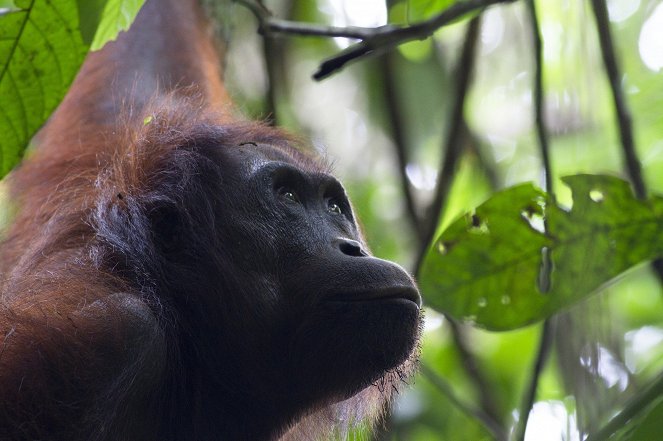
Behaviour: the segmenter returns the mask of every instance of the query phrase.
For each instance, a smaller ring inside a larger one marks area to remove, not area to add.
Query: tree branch
[[[533,98],[535,118],[535,123],[538,139],[539,147],[544,169],[545,189],[549,194],[554,195],[553,184],[553,178],[549,153],[549,144],[544,121],[543,108],[544,97],[543,88],[543,67],[542,44],[538,19],[534,0],[527,0],[526,4],[530,17],[531,35],[534,49],[535,73],[533,88]],[[546,362],[549,356],[553,340],[552,323],[551,319],[546,319],[543,324],[538,350],[529,383],[522,401],[520,411],[520,418],[514,430],[514,440],[523,441],[530,413],[535,401],[540,377]],[[553,265],[546,265],[545,279],[549,281],[551,276],[550,272]],[[544,219],[544,229],[548,229],[547,220]],[[545,254],[542,258],[548,258]]]
[[[549,152],[549,144],[544,119],[543,66],[542,46],[543,45],[540,33],[540,29],[534,0],[527,0],[526,5],[529,12],[535,64],[535,75],[533,89],[533,98],[535,118],[535,123],[539,146],[540,153],[542,158],[544,173],[545,190],[549,193],[553,193],[553,175]]]
[[[468,344],[466,341],[466,334],[461,325],[449,317],[447,317],[453,340],[458,351],[462,364],[465,368],[469,377],[474,383],[480,399],[480,408],[487,415],[499,426],[499,417],[500,413],[493,394],[494,390],[486,379],[475,358],[468,348]]]
[[[622,91],[620,70],[618,66],[611,34],[607,8],[605,0],[591,0],[604,63],[612,92],[625,162],[627,172],[635,190],[636,196],[641,199],[646,197],[646,189],[642,174],[641,165],[636,153],[634,143],[631,116]]]
[[[259,22],[261,33],[285,33],[303,36],[341,37],[361,40],[338,54],[324,61],[312,78],[318,80],[323,79],[342,68],[349,62],[370,54],[380,53],[406,42],[416,40],[422,40],[430,36],[438,29],[453,22],[467,14],[480,10],[492,5],[510,3],[516,0],[469,0],[456,3],[438,14],[428,19],[409,26],[388,25],[376,28],[324,26],[286,21],[273,18],[267,10],[252,0],[235,0],[245,6],[255,15]]]
[[[387,114],[389,119],[388,125],[391,129],[393,142],[397,160],[402,193],[405,199],[408,219],[414,233],[418,237],[420,246],[426,246],[421,244],[424,239],[422,236],[421,221],[412,189],[407,178],[406,169],[408,163],[407,146],[404,123],[404,118],[401,111],[403,107],[398,101],[397,90],[397,83],[394,78],[394,71],[392,54],[386,54],[380,59],[380,67],[383,85],[383,93],[385,97]]]
[[[607,8],[605,0],[591,0],[603,59],[613,97],[615,107],[626,171],[633,186],[637,197],[641,199],[646,199],[647,190],[642,173],[641,165],[635,147],[631,116],[621,86],[621,75],[618,65],[611,33]],[[659,258],[652,261],[652,266],[659,280],[663,283],[663,259]]]
[[[520,408],[520,417],[514,430],[515,436],[512,438],[516,441],[523,441],[524,439],[530,411],[532,409],[536,396],[539,379],[549,355],[553,340],[552,323],[550,320],[545,320],[543,324],[540,340],[539,349],[534,363],[532,375]]]
[[[480,16],[476,16],[469,24],[462,51],[455,74],[455,92],[447,136],[444,144],[445,148],[439,168],[434,197],[427,211],[424,227],[424,245],[420,251],[415,269],[415,274],[419,271],[421,264],[434,235],[452,184],[455,170],[462,151],[461,136],[463,132],[465,99],[468,91],[474,65],[476,42],[480,25]]]
[[[312,77],[317,80],[323,79],[340,69],[349,62],[373,53],[380,53],[406,42],[416,40],[422,40],[430,36],[438,29],[469,13],[482,9],[493,4],[509,3],[515,0],[470,0],[456,3],[439,14],[419,23],[405,27],[384,27],[375,29],[374,35],[365,38],[360,42],[351,46],[337,55],[323,62],[316,73]]]

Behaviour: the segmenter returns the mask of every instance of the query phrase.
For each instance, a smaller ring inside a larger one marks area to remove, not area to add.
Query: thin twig
[[[543,82],[543,60],[542,43],[539,24],[534,0],[527,0],[526,4],[530,17],[531,35],[534,49],[535,71],[533,90],[535,122],[540,152],[543,164],[545,184],[545,189],[550,195],[554,195],[553,182],[553,177],[549,152],[549,144],[543,116],[544,103]],[[524,439],[530,411],[533,407],[537,392],[541,373],[550,354],[553,339],[552,324],[551,319],[546,319],[543,324],[539,345],[530,380],[521,404],[520,417],[514,431],[514,440],[523,441]],[[549,282],[551,276],[550,272],[553,265],[544,265],[546,273],[543,277]],[[548,229],[547,220],[544,220],[544,229]],[[545,286],[550,286],[547,281]],[[549,257],[543,255],[544,259]]]
[[[468,348],[468,344],[466,341],[466,337],[461,326],[451,318],[447,317],[447,321],[457,350],[468,375],[473,382],[480,398],[481,409],[495,421],[498,422],[500,413],[496,404],[496,400],[493,396],[494,389],[485,378],[474,356]]]
[[[455,74],[454,88],[455,92],[447,136],[444,143],[445,151],[439,169],[433,201],[427,211],[424,228],[424,244],[429,245],[432,240],[443,209],[446,203],[453,179],[456,167],[461,154],[462,147],[461,138],[464,119],[463,115],[466,98],[474,65],[476,42],[480,26],[480,15],[471,20],[468,26],[462,51]],[[417,261],[416,272],[418,272],[427,250],[426,246],[420,251]]]
[[[397,91],[398,86],[394,77],[393,54],[385,54],[380,61],[380,70],[382,75],[383,93],[386,101],[387,113],[389,119],[388,125],[391,129],[393,142],[398,164],[398,168],[402,192],[406,202],[407,218],[415,234],[418,238],[421,246],[426,245],[421,243],[424,239],[422,235],[421,221],[415,201],[413,192],[406,173],[406,168],[408,164],[407,145],[404,124],[404,118],[401,111],[404,108],[398,100]]]
[[[258,20],[261,33],[282,33],[303,36],[332,37],[341,37],[361,40],[372,37],[377,33],[387,31],[397,27],[391,26],[385,26],[376,28],[360,27],[353,26],[343,27],[331,26],[297,22],[275,18],[269,10],[258,0],[234,0],[238,3],[244,6],[251,11]]]
[[[481,423],[492,436],[496,440],[506,440],[506,435],[502,427],[489,415],[482,410],[474,407],[460,399],[453,391],[452,387],[431,369],[422,362],[420,370],[423,376],[434,386],[457,408],[462,412],[471,418]]]
[[[419,270],[427,250],[427,246],[432,240],[448,196],[462,148],[463,120],[464,106],[474,65],[476,42],[479,34],[480,24],[480,15],[470,21],[466,33],[463,47],[455,74],[455,93],[447,137],[444,142],[445,150],[439,169],[434,199],[427,211],[427,215],[424,221],[424,240],[415,267],[415,275]],[[455,343],[468,374],[473,380],[481,399],[482,409],[497,421],[499,413],[495,401],[491,395],[492,390],[483,376],[472,354],[467,347],[461,327],[454,321],[450,319],[448,321]]]
[[[379,33],[388,33],[400,28],[396,26],[388,25],[372,28],[368,28],[353,26],[343,27],[319,25],[308,23],[304,23],[270,18],[265,22],[264,31],[276,33],[283,33],[301,36],[340,37],[358,40],[362,40],[370,38]]]
[[[317,80],[323,79],[342,68],[349,62],[370,54],[378,54],[406,42],[416,40],[422,40],[429,37],[438,29],[453,22],[467,14],[480,10],[492,5],[510,3],[516,0],[470,0],[458,2],[431,18],[409,26],[388,25],[374,28],[325,26],[293,22],[275,19],[263,8],[254,1],[250,0],[235,0],[252,11],[259,21],[261,32],[286,33],[304,36],[342,37],[361,40],[323,62],[313,77]]]
[[[532,375],[520,408],[520,418],[514,431],[514,440],[519,441],[524,440],[529,414],[533,406],[538,388],[538,382],[549,356],[553,338],[552,326],[552,321],[546,319],[543,324],[538,351],[534,363]]]
[[[621,85],[621,76],[615,52],[605,0],[591,0],[597,27],[602,55],[613,97],[615,107],[626,171],[633,186],[637,197],[645,200],[647,193],[647,189],[642,173],[641,165],[635,147],[632,124],[632,120]],[[652,266],[659,280],[663,283],[663,258],[653,260]]]
[[[591,0],[596,22],[602,55],[613,97],[620,134],[626,169],[635,190],[636,196],[640,198],[646,198],[646,189],[642,174],[641,165],[635,150],[631,116],[621,86],[621,77],[614,49],[610,28],[607,8],[605,0]]]
[[[323,62],[316,73],[312,77],[317,80],[323,79],[340,69],[349,62],[372,53],[380,53],[406,42],[416,40],[422,40],[429,37],[438,29],[453,22],[466,14],[500,3],[509,3],[515,0],[470,0],[462,2],[458,2],[445,10],[429,19],[407,27],[397,27],[377,28],[375,34],[349,47],[345,50]]]
[[[535,118],[535,123],[541,157],[543,162],[545,189],[548,193],[552,193],[553,189],[553,175],[549,152],[549,144],[544,121],[543,67],[542,42],[536,8],[534,0],[527,0],[526,4],[530,17],[531,33],[534,51],[535,69],[535,73],[533,91],[533,99]]]

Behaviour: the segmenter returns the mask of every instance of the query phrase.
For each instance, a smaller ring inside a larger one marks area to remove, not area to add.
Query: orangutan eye
[[[336,203],[332,201],[329,201],[328,206],[327,208],[329,212],[335,215],[339,215],[343,214],[341,207]]]
[[[300,200],[296,192],[295,192],[291,189],[287,187],[280,187],[277,192],[282,197],[291,202],[298,203],[300,202]]]

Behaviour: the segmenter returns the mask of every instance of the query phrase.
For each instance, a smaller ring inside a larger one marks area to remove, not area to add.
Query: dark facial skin
[[[237,265],[236,272],[250,274],[249,279],[262,282],[247,294],[255,312],[242,316],[242,325],[252,328],[247,334],[255,337],[255,343],[267,341],[262,353],[243,354],[255,366],[267,366],[264,377],[273,379],[261,387],[281,387],[287,400],[303,404],[315,400],[321,405],[347,398],[375,381],[405,361],[412,352],[416,341],[421,300],[413,280],[399,265],[371,256],[363,241],[343,187],[334,177],[320,170],[307,171],[281,150],[265,145],[247,144],[223,153],[221,160],[225,171],[223,188],[232,189],[222,195],[225,221],[222,227],[223,242],[238,244],[230,249],[229,261]],[[253,342],[243,347],[253,348]]]

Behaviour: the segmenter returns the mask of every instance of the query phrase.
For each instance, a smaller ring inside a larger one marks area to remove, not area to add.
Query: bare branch
[[[544,121],[543,70],[543,58],[542,49],[543,45],[541,37],[539,24],[534,0],[527,0],[526,4],[530,17],[531,33],[534,51],[535,67],[535,73],[533,89],[533,98],[535,117],[535,123],[538,139],[540,152],[542,159],[545,177],[545,190],[552,195],[553,191],[553,178],[552,167],[549,152],[549,144]]]
[[[399,27],[389,25],[375,28],[367,28],[351,26],[345,27],[327,26],[295,22],[270,18],[265,24],[264,30],[268,32],[277,33],[284,33],[302,36],[340,37],[363,40],[369,38],[380,32],[391,32]]]
[[[386,102],[387,115],[389,119],[388,125],[391,129],[391,133],[395,152],[398,162],[398,168],[402,193],[406,203],[407,217],[414,233],[419,239],[420,246],[425,246],[426,244],[421,243],[424,239],[422,235],[421,221],[412,188],[409,183],[406,172],[406,168],[408,163],[407,144],[404,123],[404,117],[401,112],[403,107],[398,101],[397,90],[398,84],[394,77],[394,70],[392,56],[391,54],[386,54],[381,58],[380,71],[382,78],[384,95]]]
[[[621,86],[621,77],[615,53],[611,34],[607,8],[605,0],[592,0],[591,2],[596,20],[596,24],[604,63],[612,92],[625,162],[627,172],[632,183],[637,197],[646,198],[646,190],[644,181],[642,177],[641,165],[635,150],[631,116]]]
[[[464,46],[454,75],[455,79],[454,96],[447,136],[444,142],[444,152],[440,166],[433,200],[428,208],[424,224],[423,246],[419,253],[415,269],[418,272],[429,245],[432,240],[452,184],[455,170],[462,151],[461,135],[463,134],[465,101],[473,71],[476,43],[480,26],[480,15],[471,21],[466,34]]]
[[[543,87],[543,59],[542,48],[543,44],[541,39],[539,23],[534,0],[527,0],[527,7],[530,17],[531,35],[534,49],[535,71],[533,90],[533,98],[536,130],[538,137],[539,147],[543,163],[545,179],[545,189],[549,194],[553,195],[553,179],[549,151],[549,144],[543,116],[543,102],[544,98]],[[522,401],[520,411],[520,418],[515,428],[513,440],[518,441],[524,441],[525,434],[530,412],[536,398],[540,377],[551,350],[553,338],[552,327],[553,323],[549,318],[544,321],[539,342],[539,346],[529,383]],[[545,277],[549,280],[552,265],[548,265]],[[544,228],[548,229],[547,220],[544,220]]]
[[[345,66],[349,62],[370,54],[376,54],[381,53],[408,41],[421,40],[429,37],[438,29],[470,13],[479,11],[491,5],[511,3],[516,0],[469,0],[456,3],[440,13],[428,19],[409,26],[388,25],[376,28],[323,26],[315,24],[307,24],[281,20],[273,18],[267,10],[253,0],[235,0],[252,11],[260,23],[260,30],[264,33],[285,33],[303,36],[342,37],[361,40],[333,57],[323,62],[313,77],[317,80],[323,79]]]
[[[646,198],[647,190],[642,173],[641,164],[636,152],[632,124],[632,120],[621,85],[621,77],[610,29],[607,7],[604,0],[591,0],[596,22],[603,59],[612,93],[615,107],[626,171],[633,186],[637,197],[641,199]],[[658,258],[651,263],[659,279],[663,284],[663,259]]]
[[[365,38],[360,42],[351,46],[337,55],[323,62],[313,77],[317,80],[323,79],[340,69],[349,62],[361,57],[374,53],[380,53],[406,42],[416,40],[422,40],[429,37],[438,29],[469,13],[479,10],[491,5],[502,3],[509,3],[515,0],[470,0],[456,3],[442,12],[424,21],[405,27],[390,27],[376,28],[374,35]]]
[[[472,381],[477,391],[480,401],[480,406],[482,411],[499,426],[499,420],[500,412],[494,394],[495,389],[487,380],[474,355],[469,349],[466,330],[463,326],[448,316],[447,321],[457,350],[462,363],[468,375]],[[502,439],[506,437],[499,437],[496,439]]]
[[[538,382],[546,362],[548,359],[553,340],[552,321],[547,320],[543,323],[538,352],[534,362],[533,371],[520,408],[520,418],[514,431],[515,434],[513,438],[516,441],[523,441],[525,436],[526,429],[530,411],[533,406],[538,388]]]

